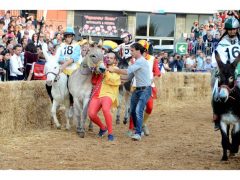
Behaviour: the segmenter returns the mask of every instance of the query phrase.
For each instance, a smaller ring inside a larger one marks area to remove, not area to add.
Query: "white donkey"
[[[68,131],[71,127],[70,124],[70,120],[69,111],[70,105],[69,92],[67,86],[67,77],[64,73],[60,73],[60,66],[58,62],[57,61],[58,56],[49,56],[45,50],[43,50],[43,52],[47,62],[46,62],[44,71],[47,76],[46,84],[49,86],[53,86],[51,91],[53,99],[53,102],[51,111],[54,122],[57,128],[60,129],[61,125],[58,120],[56,114],[57,110],[60,105],[64,105],[65,109],[66,124],[66,128]]]

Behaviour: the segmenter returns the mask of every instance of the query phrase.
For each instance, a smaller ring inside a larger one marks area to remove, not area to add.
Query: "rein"
[[[230,95],[235,91],[235,87],[236,87],[234,84],[233,88],[228,87],[230,86],[225,85],[221,85],[219,89],[220,90],[222,88],[226,88],[227,89],[229,94],[229,98],[234,99],[232,100],[237,100],[232,96]]]
[[[54,82],[57,82],[60,78],[60,74],[59,76],[60,72],[60,68],[58,73],[50,72],[46,73],[46,77],[48,74],[53,74],[55,77]]]

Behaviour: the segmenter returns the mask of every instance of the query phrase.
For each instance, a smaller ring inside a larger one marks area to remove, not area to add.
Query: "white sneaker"
[[[69,118],[72,118],[74,114],[74,111],[73,106],[70,106],[69,111]]]
[[[126,136],[131,137],[134,135],[133,131],[132,130],[128,130],[126,133]]]
[[[149,136],[150,132],[149,134],[149,130],[147,126],[148,125],[143,125],[143,131],[145,136]]]
[[[132,140],[136,141],[140,141],[141,140],[141,136],[139,134],[135,134],[131,137],[132,139]]]

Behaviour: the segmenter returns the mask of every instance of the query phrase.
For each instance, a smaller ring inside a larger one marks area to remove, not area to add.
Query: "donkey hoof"
[[[57,129],[61,129],[61,125],[57,125]]]
[[[66,130],[68,130],[68,132],[71,128],[71,126],[66,126]]]
[[[236,155],[234,154],[236,153],[230,152],[229,156],[234,157]]]
[[[93,132],[93,126],[90,127],[89,125],[88,131]]]
[[[128,121],[126,121],[128,120],[124,118],[123,124],[126,125]]]
[[[228,157],[227,156],[223,156],[221,160],[222,161],[228,161]]]
[[[120,120],[118,118],[116,121],[116,124],[120,124]]]
[[[79,132],[78,134],[80,138],[84,138],[85,136],[85,132]]]

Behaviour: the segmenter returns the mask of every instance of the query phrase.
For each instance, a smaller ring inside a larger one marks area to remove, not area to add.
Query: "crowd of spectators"
[[[177,72],[183,72],[181,71],[190,72],[210,72],[212,68],[211,65],[211,56],[217,45],[221,37],[224,33],[224,25],[225,19],[230,16],[234,16],[239,19],[239,13],[236,11],[221,11],[223,12],[218,12],[206,21],[207,23],[198,25],[200,24],[197,20],[193,22],[193,26],[191,28],[191,33],[186,37],[185,41],[187,42],[188,46],[187,54],[181,55],[176,53],[172,55],[168,55],[168,53],[163,51],[156,55],[159,60],[159,67],[162,72],[170,72],[168,71]]]
[[[36,20],[33,14],[27,17],[27,18],[23,16],[11,17],[10,12],[11,11],[7,11],[3,17],[0,17],[0,80],[4,81],[18,80],[22,80],[24,77],[24,71],[25,71],[24,67],[26,66],[25,57],[31,55],[30,52],[34,54],[34,53],[38,54],[37,47],[48,46],[50,42],[53,45],[57,45],[62,43],[64,30],[62,25],[55,27],[52,25],[43,24],[41,20]],[[41,24],[41,30],[39,33],[40,27]],[[35,47],[30,45],[34,44]],[[35,56],[36,58],[39,56]]]

